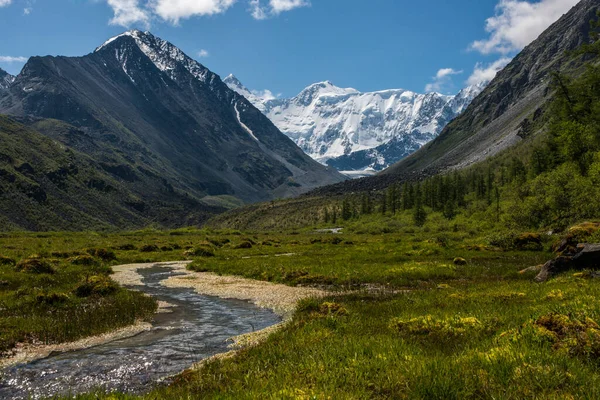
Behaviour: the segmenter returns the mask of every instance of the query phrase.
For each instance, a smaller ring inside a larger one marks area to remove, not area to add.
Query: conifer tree
[[[420,227],[424,225],[426,221],[427,215],[422,203],[422,197],[419,183],[417,184],[415,192],[415,209],[413,215],[413,219],[416,226]]]
[[[344,221],[348,220],[352,217],[353,213],[351,209],[350,203],[348,199],[349,198],[344,198],[343,202],[342,203],[342,207],[341,216]]]

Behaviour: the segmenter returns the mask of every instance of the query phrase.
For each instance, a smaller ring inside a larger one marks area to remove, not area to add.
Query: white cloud
[[[28,58],[26,57],[3,56],[0,56],[0,62],[5,63],[23,63],[27,62]]]
[[[153,12],[159,16],[164,20],[177,24],[180,19],[184,19],[196,16],[203,16],[223,13],[234,4],[237,0],[150,0],[149,5]]]
[[[31,13],[33,9],[30,7],[26,7],[25,9],[24,7],[23,13],[24,15],[28,15],[31,14]]]
[[[502,70],[511,60],[511,58],[504,57],[490,64],[477,63],[471,76],[468,78],[467,83],[469,85],[475,85],[479,83],[492,80],[500,70]]]
[[[250,10],[252,17],[258,20],[263,20],[267,18],[268,18],[268,14],[267,10],[260,5],[260,0],[250,0]]]
[[[12,0],[0,0],[0,7],[2,7],[10,5],[12,2]]]
[[[533,3],[521,0],[500,0],[496,7],[496,15],[486,20],[486,31],[491,35],[487,39],[475,41],[470,45],[470,49],[478,51],[484,54],[498,53],[503,54],[508,54],[522,49],[534,40],[546,29],[572,7],[577,4],[580,0],[543,0]]]
[[[210,55],[208,51],[204,49],[201,49],[197,54],[198,57],[202,58],[206,58]]]
[[[251,14],[255,19],[260,20],[266,19],[270,16],[275,16],[281,14],[279,13],[290,11],[297,8],[309,6],[312,4],[307,0],[268,0],[268,1],[268,5],[264,5],[267,1],[267,0],[250,0],[250,10]]]
[[[256,90],[252,90],[251,93],[265,101],[272,100],[276,99],[281,96],[280,94],[276,95],[271,92],[270,90],[266,89],[262,91]]]
[[[278,14],[282,12],[289,11],[296,8],[308,6],[310,5],[310,2],[305,0],[270,0],[269,4],[273,13]]]
[[[436,74],[433,78],[433,82],[427,84],[425,88],[425,92],[429,93],[430,92],[441,92],[451,81],[451,75],[458,75],[463,73],[463,71],[456,70],[452,68],[441,68]]]
[[[443,68],[438,71],[436,75],[436,79],[442,79],[452,75],[455,75],[463,73],[463,71],[458,71],[451,68]]]
[[[176,25],[182,20],[197,16],[210,16],[224,13],[240,0],[106,0],[108,4],[114,11],[114,17],[110,20],[110,24],[128,27],[139,24],[149,27],[152,18],[158,18]],[[265,19],[297,8],[311,5],[309,0],[243,0],[248,1],[250,14],[257,20]],[[13,0],[0,0],[0,7],[4,1],[9,3]]]
[[[138,23],[148,27],[150,23],[150,16],[149,12],[141,7],[138,0],[106,0],[114,12],[114,17],[110,20],[110,24],[127,27]]]

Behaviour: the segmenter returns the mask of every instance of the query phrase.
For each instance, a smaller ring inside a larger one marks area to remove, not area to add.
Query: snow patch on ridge
[[[119,38],[127,36],[133,38],[140,49],[154,64],[160,70],[168,74],[172,79],[176,79],[175,72],[176,68],[181,65],[198,80],[205,84],[210,73],[208,69],[203,66],[198,62],[189,57],[177,47],[166,41],[156,37],[149,32],[142,32],[138,30],[130,30],[114,37],[108,40],[94,51],[97,52],[105,48]]]
[[[256,137],[251,129],[241,121],[240,111],[238,110],[237,101],[234,106],[236,113],[237,119],[240,125],[252,138],[258,142],[259,142],[259,139]]]

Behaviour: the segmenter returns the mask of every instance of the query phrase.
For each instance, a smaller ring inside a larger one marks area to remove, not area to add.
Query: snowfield
[[[231,75],[223,80],[229,87],[245,97],[267,116],[285,134],[314,159],[322,163],[330,163],[358,152],[366,153],[344,164],[352,170],[381,170],[436,137],[449,122],[464,110],[483,89],[485,84],[469,87],[452,96],[436,93],[420,94],[401,89],[395,89],[364,93],[352,88],[340,88],[327,81],[310,85],[295,97],[288,99],[278,99],[248,90],[235,76]],[[378,151],[378,146],[389,145],[385,152]],[[399,148],[390,150],[395,145]],[[411,145],[403,147],[402,143]]]

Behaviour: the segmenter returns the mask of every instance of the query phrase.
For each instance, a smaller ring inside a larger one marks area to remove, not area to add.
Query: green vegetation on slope
[[[202,222],[210,216],[225,210],[225,201],[214,198],[210,202],[204,203],[169,186],[155,173],[134,162],[127,162],[126,157],[116,154],[111,162],[102,162],[63,144],[64,136],[72,139],[74,146],[97,146],[84,132],[65,123],[54,120],[36,120],[34,127],[45,132],[51,131],[58,136],[51,138],[8,117],[0,115],[0,140],[2,144],[0,151],[0,222],[3,231],[26,229],[38,231],[59,230],[89,230],[132,229],[153,225],[164,226],[190,225]]]

